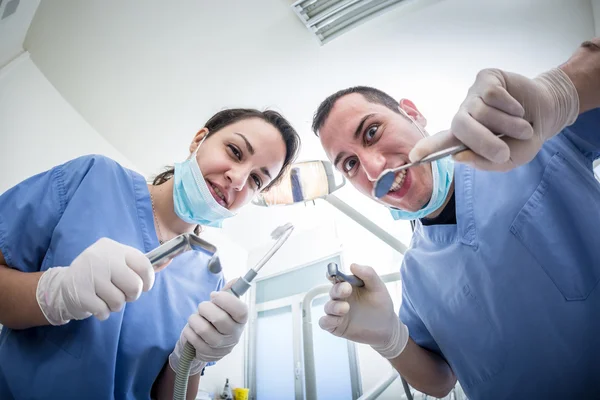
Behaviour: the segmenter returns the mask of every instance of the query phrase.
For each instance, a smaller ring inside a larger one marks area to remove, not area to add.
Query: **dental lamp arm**
[[[168,360],[155,382],[153,387],[151,399],[159,400],[172,400],[173,398],[176,373],[170,366]],[[201,373],[199,373],[188,377],[188,389],[186,395],[186,400],[194,400],[198,392],[199,384]]]

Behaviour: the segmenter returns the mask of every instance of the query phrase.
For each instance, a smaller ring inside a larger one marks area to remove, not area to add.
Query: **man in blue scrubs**
[[[458,154],[456,164],[448,159],[409,168],[406,173],[398,173],[389,193],[377,200],[387,206],[395,218],[416,220],[415,235],[402,263],[403,297],[399,320],[384,284],[370,267],[352,265],[352,271],[366,282],[364,288],[353,288],[347,283],[334,284],[320,326],[335,335],[368,344],[386,358],[415,389],[441,398],[459,381],[470,399],[581,398],[600,398],[600,288],[600,243],[597,236],[600,225],[600,187],[593,174],[592,165],[600,153],[600,37],[582,44],[566,63],[533,79],[498,70],[480,71],[449,131],[421,140],[427,120],[408,99],[397,102],[385,93],[369,87],[348,88],[325,99],[316,113],[313,126],[329,158],[361,192],[371,197],[374,182],[384,169],[393,168],[461,142],[472,150]]]

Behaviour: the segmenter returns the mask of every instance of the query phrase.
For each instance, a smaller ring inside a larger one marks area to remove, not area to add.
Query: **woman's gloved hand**
[[[529,162],[536,156],[545,141],[557,134],[565,127],[574,123],[579,113],[579,97],[575,87],[567,75],[561,69],[555,68],[532,79],[517,74],[494,69],[482,70],[477,76],[458,112],[453,119],[450,130],[425,138],[418,142],[409,155],[410,160],[414,162],[430,154],[461,143],[465,144],[470,150],[459,153],[453,157],[456,161],[466,163],[482,170],[507,171]],[[503,138],[496,138],[500,134],[505,134]]]
[[[248,308],[246,304],[231,293],[226,292],[235,281],[230,281],[221,291],[211,293],[211,301],[202,302],[198,307],[198,312],[193,314],[189,317],[188,322],[184,328],[174,350],[169,357],[169,364],[176,373],[184,346],[189,341],[196,349],[196,358],[191,362],[190,376],[199,373],[208,362],[214,362],[221,359],[232,351],[239,341],[248,319]]]
[[[320,327],[336,336],[345,338],[351,341],[368,344],[385,358],[390,359],[396,358],[404,349],[408,341],[408,329],[400,320],[394,309],[393,302],[385,285],[374,270],[370,267],[352,264],[350,269],[356,276],[364,281],[364,287],[353,287],[347,282],[338,283],[334,284],[330,291],[330,299],[325,305],[325,315],[319,321]]]
[[[48,269],[40,278],[36,292],[37,301],[48,322],[53,325],[63,325],[73,319],[80,320],[94,315],[101,320],[107,319],[110,313],[121,310],[124,304],[138,299],[142,291],[149,291],[154,283],[155,275],[152,265],[146,256],[135,248],[121,244],[103,237],[83,251],[72,263],[70,267],[56,267]]]

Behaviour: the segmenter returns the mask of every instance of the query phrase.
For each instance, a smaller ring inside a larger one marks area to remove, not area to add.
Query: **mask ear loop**
[[[190,155],[188,158],[189,159],[193,157],[196,158],[198,150],[210,133],[211,132],[207,130],[207,132],[201,140],[197,147],[196,148]]]
[[[427,137],[429,136],[424,130],[406,111],[400,107],[398,107],[399,110],[401,114],[411,121],[411,122],[419,131],[423,137]]]

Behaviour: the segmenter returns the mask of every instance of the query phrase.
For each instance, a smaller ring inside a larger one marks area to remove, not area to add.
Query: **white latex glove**
[[[350,269],[356,276],[364,281],[364,287],[353,287],[347,282],[338,283],[334,284],[330,291],[330,299],[325,305],[325,315],[319,321],[320,327],[336,336],[345,338],[352,341],[367,344],[387,359],[393,359],[402,353],[408,341],[408,329],[400,320],[394,309],[393,302],[385,285],[374,270],[370,267],[352,264]]]
[[[248,319],[248,308],[245,303],[232,294],[225,291],[235,282],[231,281],[219,292],[211,292],[211,301],[202,302],[198,307],[198,313],[192,314],[183,330],[174,350],[169,357],[169,362],[172,369],[177,370],[184,346],[189,341],[196,349],[196,358],[191,362],[190,376],[199,373],[208,362],[218,361],[231,352],[239,341]]]
[[[70,267],[56,267],[48,269],[40,278],[36,292],[37,301],[48,322],[53,325],[63,325],[73,319],[80,320],[94,315],[101,320],[107,319],[110,313],[121,310],[124,304],[138,299],[142,291],[149,291],[154,283],[155,276],[151,263],[145,255],[135,248],[121,244],[103,237],[83,251],[72,263]]]
[[[477,76],[458,112],[453,119],[450,130],[425,138],[418,142],[409,155],[410,161],[417,161],[429,154],[463,142],[471,151],[463,151],[454,156],[456,161],[469,164],[479,169],[501,171],[506,171],[527,163],[535,157],[544,142],[575,121],[579,113],[579,98],[575,87],[567,75],[561,70],[557,68],[546,72],[534,79],[530,79],[520,75],[495,69],[482,70]],[[502,138],[496,138],[500,134],[507,135]]]

